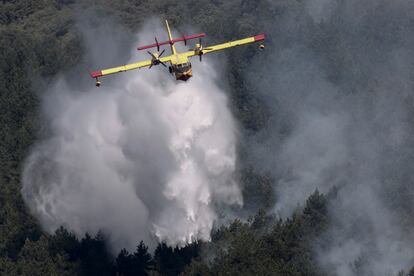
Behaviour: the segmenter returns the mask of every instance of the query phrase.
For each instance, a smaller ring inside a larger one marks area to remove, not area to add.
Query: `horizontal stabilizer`
[[[204,37],[205,37],[205,33],[199,33],[201,34],[196,34],[188,36],[185,36],[178,38],[162,42],[157,42],[156,40],[156,43],[144,46],[138,47],[137,50],[142,50],[151,48],[158,47],[162,45],[170,44],[171,45],[177,42],[184,41],[186,44],[186,41],[197,38]]]

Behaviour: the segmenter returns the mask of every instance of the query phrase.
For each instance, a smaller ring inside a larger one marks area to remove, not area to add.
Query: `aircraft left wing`
[[[264,34],[259,34],[261,35],[258,35],[242,39],[224,43],[211,46],[203,46],[202,50],[202,55],[222,50],[229,48],[238,46],[252,43],[262,41],[266,38]],[[196,56],[196,55],[200,55],[200,50],[199,52],[196,48],[195,50],[189,51],[184,53],[187,57]]]
[[[97,78],[108,75],[132,70],[150,66],[152,63],[153,65],[153,60],[149,59],[151,60],[147,60],[135,63],[125,65],[111,68],[105,69],[98,71],[91,72],[90,74],[92,78]],[[172,55],[168,56],[166,56],[159,59],[162,62],[167,62],[171,61]]]

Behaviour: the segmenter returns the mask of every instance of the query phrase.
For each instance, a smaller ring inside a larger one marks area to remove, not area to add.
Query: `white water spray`
[[[155,241],[164,241],[171,245],[181,245],[198,239],[209,240],[212,227],[217,218],[216,209],[222,205],[242,204],[241,191],[234,180],[236,131],[234,121],[228,109],[226,97],[217,84],[217,78],[211,65],[204,62],[194,66],[195,76],[186,83],[179,83],[162,68],[144,69],[125,74],[104,84],[99,90],[92,85],[80,93],[74,93],[63,80],[58,81],[44,97],[43,111],[51,131],[47,139],[37,142],[24,168],[22,193],[25,201],[47,231],[52,232],[61,225],[81,236],[87,232],[94,234],[101,230],[108,236],[113,250],[123,248],[132,249],[142,240],[151,245]]]

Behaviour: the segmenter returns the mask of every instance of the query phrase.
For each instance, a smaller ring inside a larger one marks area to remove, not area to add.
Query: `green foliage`
[[[72,275],[74,271],[72,266],[66,259],[66,255],[50,255],[48,244],[48,240],[46,237],[42,236],[39,240],[35,241],[26,240],[25,244],[20,252],[17,264],[17,268],[18,274],[23,275]]]
[[[301,18],[305,1],[294,1],[280,0],[271,2],[267,0],[250,1],[242,0],[191,0],[187,1],[165,0],[104,0],[100,1],[50,0],[32,1],[15,0],[0,2],[0,126],[0,275],[179,275],[324,275],[317,267],[313,249],[320,244],[318,238],[326,229],[329,223],[327,198],[317,191],[309,197],[302,211],[285,220],[279,220],[267,213],[275,201],[271,185],[273,180],[243,163],[249,145],[241,141],[239,147],[240,169],[239,173],[245,197],[246,209],[259,211],[248,222],[236,220],[214,232],[212,242],[191,244],[181,248],[171,248],[162,243],[158,245],[152,257],[143,241],[138,245],[135,252],[130,253],[124,249],[115,258],[109,254],[103,234],[94,237],[87,235],[80,240],[72,233],[60,227],[53,236],[44,234],[36,221],[28,212],[20,195],[23,162],[40,131],[39,118],[39,94],[44,86],[60,72],[78,66],[83,58],[82,42],[75,23],[80,12],[92,8],[101,17],[114,19],[133,31],[152,15],[168,18],[177,29],[189,24],[207,33],[210,41],[222,41],[253,34],[266,28],[265,22],[274,22],[275,26],[279,19],[287,14],[293,18]],[[227,53],[230,70],[223,70],[229,85],[229,105],[244,130],[253,133],[264,130],[270,119],[269,111],[265,109],[262,99],[257,96],[253,83],[243,79],[247,72],[251,72],[252,79],[258,82],[265,81],[262,76],[251,67],[252,61],[258,60],[265,65],[268,54],[264,53],[260,58],[250,45]],[[323,53],[327,60],[325,65],[332,81],[339,82],[345,71],[352,72],[353,57],[341,57],[346,45],[340,44],[342,33],[330,34],[324,30],[329,26],[322,22],[319,27],[305,18],[306,26],[300,36],[285,34],[278,47],[290,47],[299,39],[306,40],[310,29],[318,35],[310,40],[311,48],[317,53]],[[402,186],[397,197],[409,194],[409,187]],[[408,197],[401,209],[412,210]],[[362,259],[354,262],[356,272],[361,265]],[[299,25],[292,32],[301,32]],[[365,72],[355,72],[363,77]],[[414,275],[414,268],[407,274]]]
[[[193,243],[186,246],[182,248],[172,248],[161,242],[157,247],[154,253],[154,260],[155,270],[162,275],[177,275],[181,273],[184,269],[186,265],[190,263],[192,259],[198,257],[200,248],[200,243]]]
[[[126,249],[122,249],[115,261],[116,262],[115,267],[116,265],[115,271],[121,275],[126,275],[124,276],[133,275],[147,275],[152,268],[152,259],[151,254],[148,253],[148,247],[141,241],[136,250],[133,254],[129,254]]]
[[[98,233],[96,237],[92,238],[88,233],[82,240],[80,245],[79,256],[81,261],[80,266],[80,275],[111,275],[112,263],[112,259],[110,254],[107,250],[104,237],[101,233]]]
[[[2,111],[0,115],[1,134],[0,145],[0,256],[6,256],[15,259],[27,239],[35,241],[39,238],[41,231],[32,217],[28,214],[20,195],[20,183],[22,163],[36,135],[39,101],[33,89],[35,77],[42,76],[46,78],[51,77],[61,69],[74,64],[76,51],[71,51],[77,43],[76,36],[73,32],[69,34],[64,31],[69,29],[72,23],[67,10],[60,9],[54,1],[3,1],[1,5],[0,20],[3,24],[0,28],[0,105]]]
[[[319,233],[326,229],[328,217],[325,197],[317,191],[309,197],[301,214],[296,214],[291,218],[284,221],[275,219],[275,217],[266,215],[264,211],[259,212],[248,222],[236,220],[228,226],[222,227],[214,234],[212,243],[205,245],[204,251],[212,261],[205,263],[196,259],[186,268],[185,275],[308,275],[324,275],[317,267],[314,258],[313,249],[315,238],[318,234],[314,229],[318,229]]]

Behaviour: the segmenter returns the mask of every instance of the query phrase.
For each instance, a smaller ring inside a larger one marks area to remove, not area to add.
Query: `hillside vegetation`
[[[239,146],[240,172],[245,202],[245,210],[251,214],[249,221],[236,220],[214,231],[211,242],[198,242],[182,248],[172,248],[160,243],[154,252],[150,252],[144,243],[137,244],[135,253],[123,250],[116,256],[112,256],[106,246],[104,235],[86,236],[80,239],[62,227],[52,235],[45,233],[25,205],[20,194],[22,168],[34,142],[43,135],[39,108],[41,92],[62,72],[76,72],[84,61],[85,47],[77,22],[81,13],[85,11],[100,17],[110,19],[133,33],[152,15],[169,19],[174,26],[194,25],[208,34],[213,42],[254,34],[278,22],[278,18],[288,15],[303,16],[303,1],[289,1],[279,0],[272,4],[267,0],[250,1],[242,0],[209,0],[187,1],[165,0],[161,1],[105,0],[100,1],[50,0],[32,1],[15,0],[0,2],[0,123],[1,127],[0,156],[0,275],[177,275],[181,273],[185,275],[325,275],[326,271],[320,269],[315,251],[325,246],[328,241],[321,239],[321,235],[327,231],[331,218],[329,210],[335,205],[336,189],[325,195],[316,190],[293,215],[285,219],[280,219],[272,214],[271,210],[276,200],[272,188],[272,177],[264,172],[260,172],[243,159],[249,152],[247,141],[241,141]],[[248,65],[258,61],[265,63],[270,54],[265,52],[260,56],[246,48],[239,48],[228,53],[228,69],[225,77],[229,84],[230,107],[245,133],[258,133],[264,130],[272,116],[263,103],[263,98],[256,96],[251,79],[261,81],[262,76]],[[320,41],[330,33],[323,21],[319,26],[309,19],[305,18],[299,22],[306,22],[307,30],[312,29],[321,40],[312,39],[313,48],[327,56],[325,65],[333,82],[343,82],[341,71],[348,61],[333,39],[328,45]],[[408,202],[406,207],[400,200],[409,184],[391,195],[397,199],[389,201],[397,209],[404,209],[401,220],[409,220],[413,208]],[[354,260],[353,268],[356,275],[364,275],[363,261]],[[288,47],[291,41],[288,33],[280,46],[275,45],[275,39],[270,39],[268,47]],[[401,271],[400,275],[414,275],[414,267],[410,273]],[[300,39],[307,39],[305,34]]]

